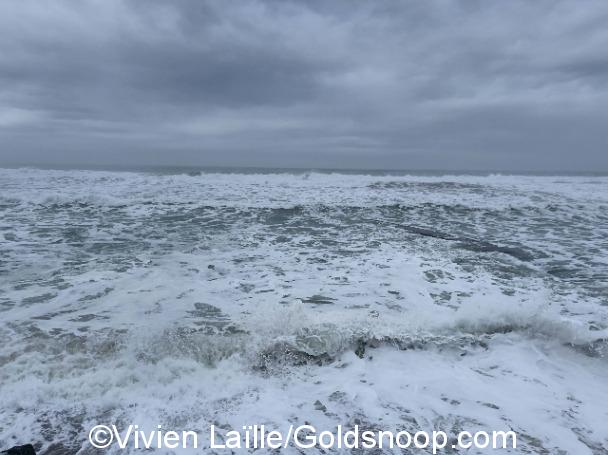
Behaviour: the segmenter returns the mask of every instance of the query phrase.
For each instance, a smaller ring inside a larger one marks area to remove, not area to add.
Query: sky
[[[0,165],[91,166],[238,166],[339,168],[537,171],[608,171],[608,2],[604,0],[540,0],[536,1],[428,0],[130,0],[1,0],[0,5]]]

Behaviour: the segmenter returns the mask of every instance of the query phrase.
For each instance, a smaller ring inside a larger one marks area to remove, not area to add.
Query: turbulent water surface
[[[0,448],[33,441],[43,453],[88,453],[87,430],[95,424],[137,424],[141,427],[206,430],[213,423],[226,430],[256,423],[278,428],[309,421],[321,429],[333,429],[337,423],[374,429],[443,430],[513,429],[519,435],[517,453],[608,454],[608,177],[459,176],[357,175],[312,173],[198,173],[188,174],[0,169]]]

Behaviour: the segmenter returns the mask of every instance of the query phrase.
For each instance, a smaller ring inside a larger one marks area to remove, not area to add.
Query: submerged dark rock
[[[399,227],[411,233],[426,237],[430,237],[442,240],[458,242],[457,246],[463,249],[483,253],[499,252],[513,257],[524,262],[535,260],[535,255],[526,249],[518,247],[513,247],[498,245],[488,241],[455,235],[444,232],[438,230],[409,225],[398,225]],[[538,255],[542,257],[547,257],[543,254]]]
[[[15,446],[13,447],[1,452],[0,453],[10,455],[36,455],[36,453],[34,447],[30,444],[25,444],[27,445]]]

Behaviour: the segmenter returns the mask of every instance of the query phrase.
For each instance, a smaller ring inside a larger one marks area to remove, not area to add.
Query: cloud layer
[[[0,3],[0,164],[110,165],[208,165],[464,169],[608,171],[608,3],[603,0],[512,2],[381,0],[370,2],[354,0],[225,0],[219,1],[101,0],[40,2],[35,0],[7,0]]]

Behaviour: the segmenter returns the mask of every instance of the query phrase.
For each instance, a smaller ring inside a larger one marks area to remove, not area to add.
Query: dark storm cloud
[[[230,165],[537,170],[608,170],[608,137],[605,124],[608,119],[608,4],[602,1],[393,1],[364,2],[355,0],[249,1],[125,1],[105,0],[40,2],[31,0],[5,0],[0,6],[0,164],[165,164]]]

